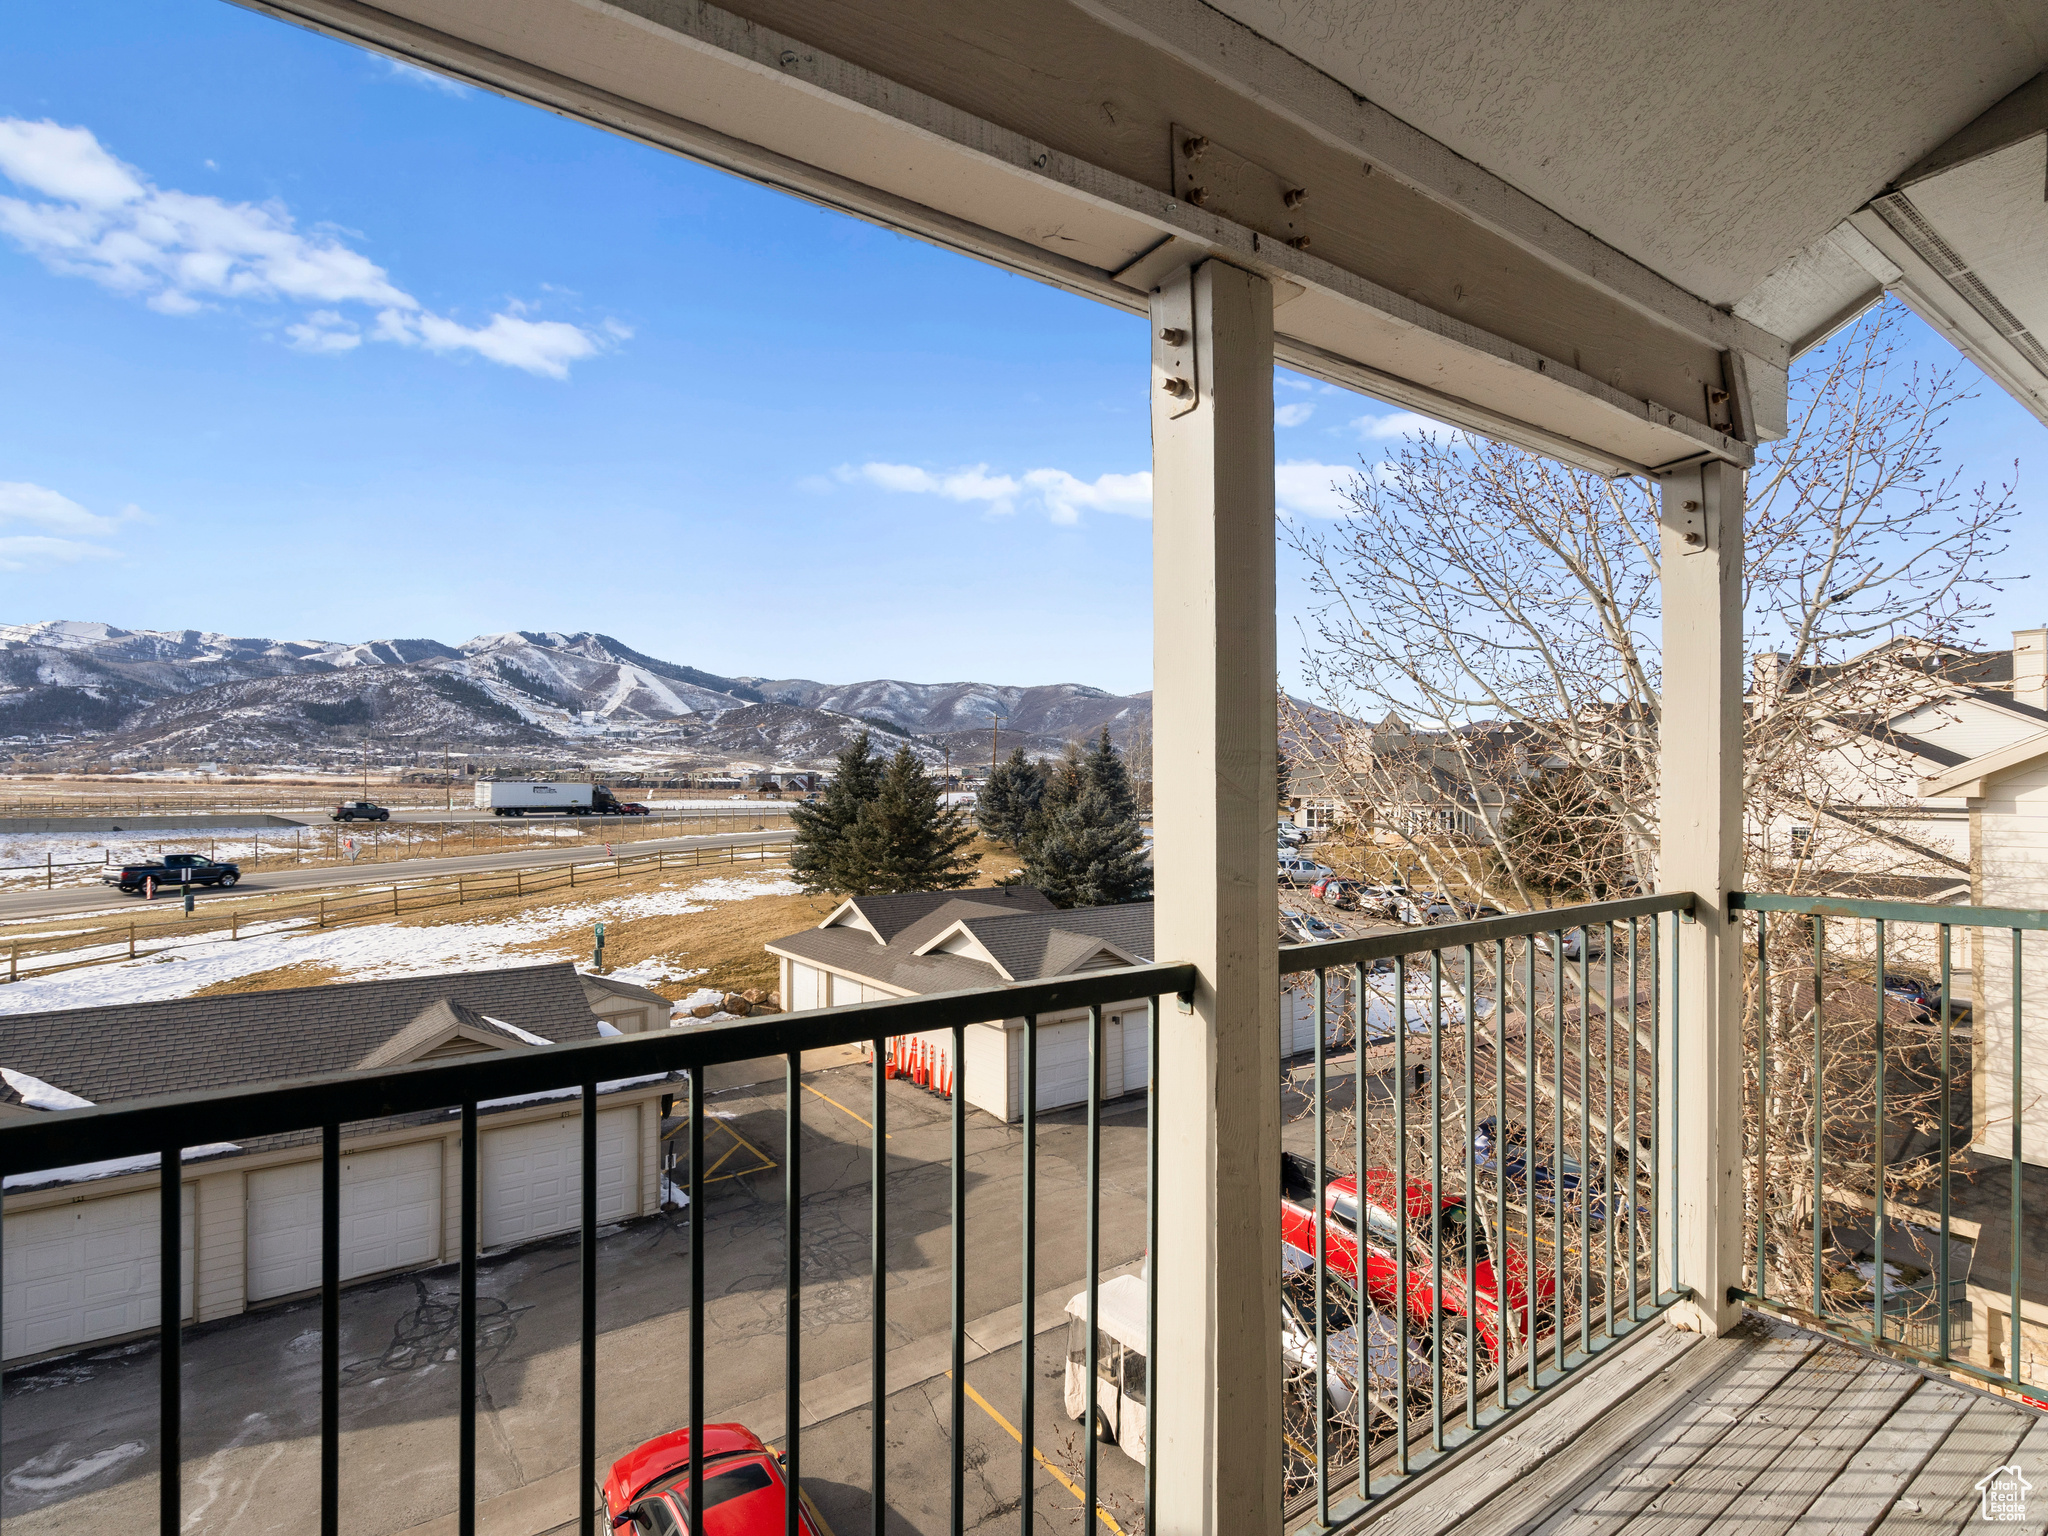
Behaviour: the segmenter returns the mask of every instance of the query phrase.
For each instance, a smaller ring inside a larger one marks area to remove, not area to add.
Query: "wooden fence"
[[[163,921],[129,920],[124,938],[119,924],[41,941],[24,939],[10,943],[5,980],[9,982],[96,965],[148,957],[201,944],[239,941],[244,927],[268,934],[294,927],[324,929],[355,921],[383,920],[437,908],[595,885],[669,870],[765,863],[785,859],[790,849],[787,840],[736,847],[666,851],[584,863],[487,872],[393,884],[380,890],[346,894],[324,894],[304,902],[213,914],[216,903]],[[179,899],[183,887],[168,884],[160,889],[166,898]]]

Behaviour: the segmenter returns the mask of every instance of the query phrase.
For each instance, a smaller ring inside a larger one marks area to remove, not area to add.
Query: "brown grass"
[[[815,925],[839,904],[840,896],[796,894],[707,902],[703,911],[678,915],[614,919],[599,913],[605,923],[607,970],[655,960],[671,971],[701,971],[689,980],[660,984],[652,989],[676,1000],[703,986],[725,991],[778,988],[779,964],[763,947],[771,940]],[[603,907],[612,899],[666,889],[684,890],[713,878],[787,877],[780,865],[739,863],[696,870],[657,872],[570,888],[561,885],[523,898],[510,894],[407,914],[395,920],[399,926],[426,927],[499,921],[570,903]],[[218,995],[330,984],[351,978],[325,962],[304,962],[215,983],[195,995]],[[581,966],[589,966],[594,934],[581,918],[512,950],[540,954],[571,949]],[[978,838],[969,850],[976,863],[975,886],[989,886],[1019,867],[1013,852]],[[75,918],[62,922],[65,928],[98,927],[114,938],[127,932],[126,913],[99,923]],[[245,919],[256,919],[265,903],[259,898],[244,908]]]

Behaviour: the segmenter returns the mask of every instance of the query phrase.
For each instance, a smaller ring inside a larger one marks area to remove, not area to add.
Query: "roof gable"
[[[460,1055],[499,1051],[529,1043],[495,1020],[446,997],[431,1002],[413,1020],[354,1064],[361,1069],[385,1068]]]

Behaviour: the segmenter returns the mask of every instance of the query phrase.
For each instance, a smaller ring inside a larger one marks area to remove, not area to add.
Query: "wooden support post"
[[[1695,893],[1695,919],[1676,923],[1677,986],[1666,986],[1664,1105],[1669,1105],[1663,1175],[1676,1212],[1676,1247],[1663,1271],[1693,1295],[1674,1311],[1674,1322],[1712,1335],[1724,1332],[1741,1317],[1726,1291],[1742,1282],[1743,1187],[1742,1182],[1742,930],[1726,898],[1742,881],[1743,757],[1743,475],[1734,466],[1712,461],[1660,475],[1663,703],[1660,716],[1659,890]]]
[[[136,925],[132,919],[129,926],[128,947],[128,959],[133,960],[136,956]]]
[[[324,930],[326,919],[325,903],[326,899],[323,894],[319,899],[319,910],[318,927]]]
[[[230,912],[231,930],[231,940],[239,941],[239,930],[238,913]]]
[[[1152,295],[1157,959],[1193,962],[1200,978],[1187,1008],[1166,999],[1158,1072],[1159,1170],[1158,1325],[1162,1347],[1151,1386],[1159,1536],[1216,1536],[1279,1530],[1282,1510],[1281,1397],[1278,1308],[1280,1094],[1276,883],[1272,873],[1276,784],[1275,609],[1272,290],[1265,280],[1214,260],[1174,275]]]
[[[18,972],[20,953],[20,943],[17,939],[12,946],[10,957],[9,982],[12,983],[18,980]]]

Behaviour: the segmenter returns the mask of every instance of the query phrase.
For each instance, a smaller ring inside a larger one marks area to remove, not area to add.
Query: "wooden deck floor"
[[[1587,1373],[1500,1436],[1390,1503],[1365,1527],[1374,1536],[1690,1536],[1863,1536],[1868,1533],[2048,1532],[2048,1415],[1966,1390],[1777,1324],[1750,1321],[1731,1337],[1711,1341],[1663,1327]],[[2032,1486],[2024,1522],[1984,1525],[1976,1483],[1994,1469],[2017,1461]]]

